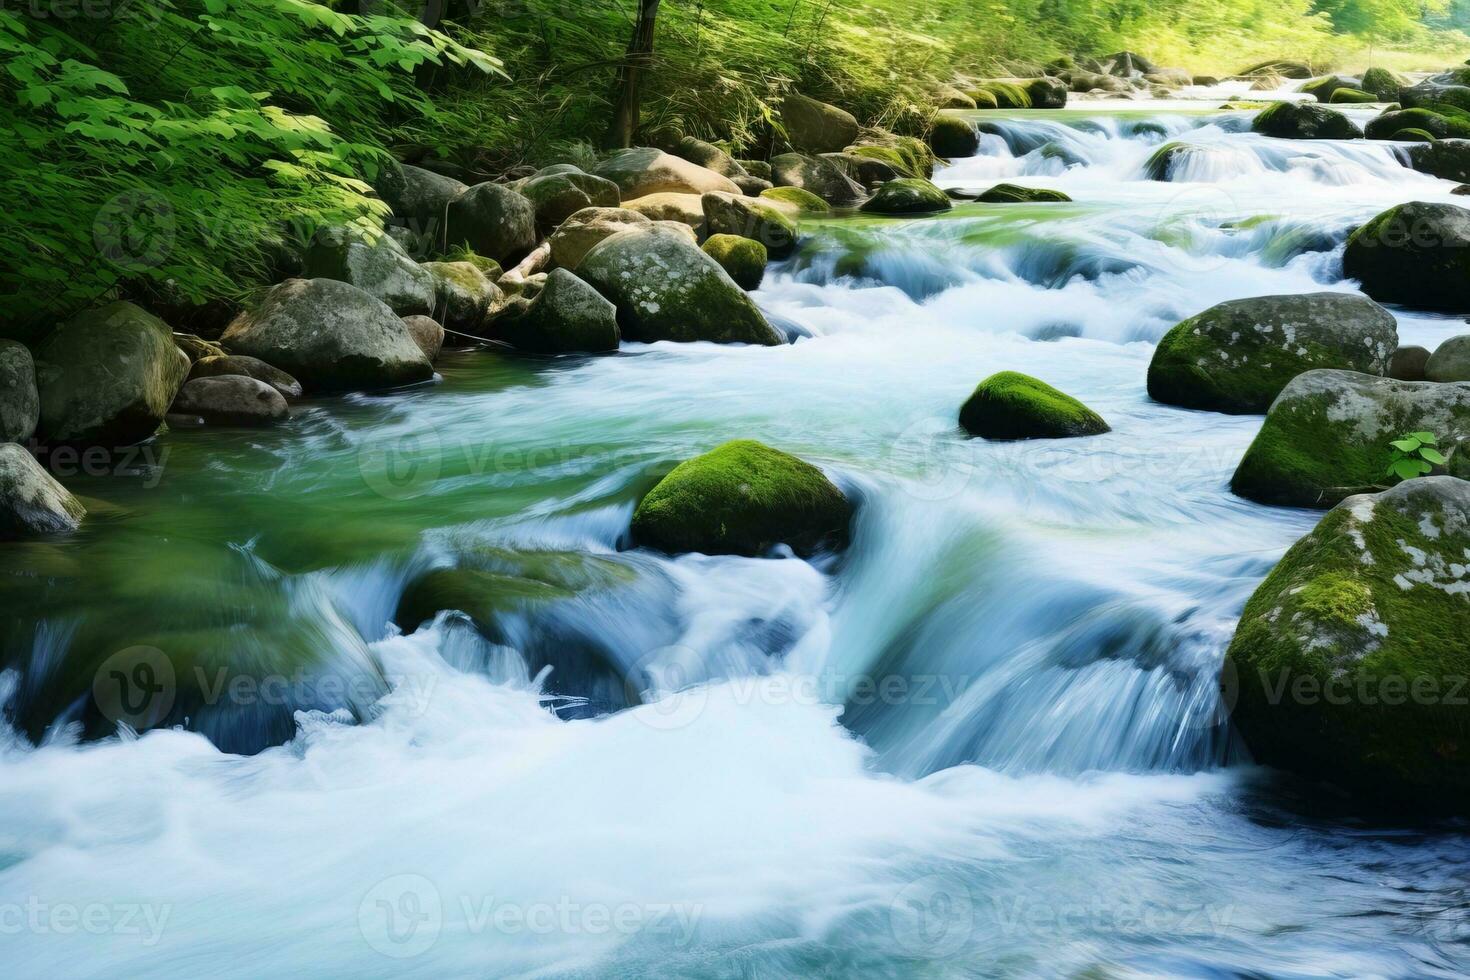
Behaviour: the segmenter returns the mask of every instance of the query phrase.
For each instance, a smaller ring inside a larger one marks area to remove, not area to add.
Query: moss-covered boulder
[[[860,127],[854,116],[841,108],[792,92],[782,99],[780,109],[781,122],[791,145],[796,150],[816,154],[839,151],[859,138]]]
[[[255,427],[273,425],[287,420],[290,415],[286,400],[276,389],[264,382],[240,375],[228,375],[215,377],[203,377],[188,381],[181,388],[171,409],[171,414],[197,418],[210,425]]]
[[[994,93],[985,90],[975,89],[966,93],[974,104],[974,108],[981,110],[991,110],[999,108],[998,101]]]
[[[1442,342],[1427,360],[1424,366],[1425,377],[1431,381],[1443,383],[1462,382],[1470,382],[1470,335],[1459,335]]]
[[[786,186],[788,187],[774,187],[761,192],[760,197],[791,206],[800,211],[819,213],[830,211],[831,207],[825,200],[802,188]]]
[[[1033,377],[1018,372],[1004,371],[990,376],[980,383],[961,408],[959,415],[960,425],[970,434],[993,440],[1012,440],[1090,436],[1110,431],[1110,427],[1100,416],[1078,400]]]
[[[932,97],[932,103],[941,109],[975,110],[977,106],[974,97],[950,85],[939,87]]]
[[[1171,180],[1176,167],[1191,154],[1199,152],[1201,148],[1179,142],[1170,142],[1161,146],[1153,152],[1145,163],[1144,173],[1148,180],[1167,181]]]
[[[767,248],[760,242],[747,237],[731,234],[713,234],[702,245],[703,251],[717,262],[738,286],[746,290],[754,290],[761,284],[768,260]]]
[[[547,276],[544,287],[523,308],[496,320],[493,326],[497,336],[518,349],[541,354],[608,351],[617,349],[620,338],[616,308],[593,287],[567,269],[555,269]]]
[[[1350,495],[1382,486],[1392,453],[1389,443],[1408,432],[1432,432],[1438,437],[1441,451],[1449,455],[1451,475],[1470,475],[1470,460],[1459,446],[1470,434],[1470,386],[1401,381],[1340,370],[1314,370],[1294,377],[1272,404],[1260,431],[1233,475],[1232,488],[1238,495],[1263,503],[1287,506],[1327,508]]]
[[[1352,496],[1339,503],[1311,532],[1292,547],[1247,603],[1227,656],[1239,691],[1233,719],[1256,759],[1349,790],[1374,806],[1402,807],[1415,813],[1470,813],[1470,707],[1465,706],[1465,679],[1470,673],[1470,564],[1470,483],[1447,476],[1408,480],[1383,493]]]
[[[687,553],[760,555],[783,543],[802,556],[846,544],[853,506],[821,470],[793,456],[751,440],[735,440],[678,465],[642,499],[631,522],[634,542],[670,553]]]
[[[778,259],[789,256],[795,249],[798,231],[795,222],[776,205],[754,199],[715,192],[702,195],[701,202],[705,229],[708,235],[734,235],[760,242],[770,256]]]
[[[929,133],[929,145],[937,156],[944,158],[959,158],[973,156],[978,151],[980,140],[979,133],[970,121],[958,116],[941,113],[934,118]]]
[[[618,232],[634,228],[652,228],[652,219],[638,212],[622,208],[585,208],[569,216],[550,237],[551,259],[554,265],[574,271],[589,250],[604,239]]]
[[[146,439],[155,433],[190,369],[187,356],[178,349],[166,324],[133,304],[121,301],[76,314],[47,336],[34,352],[39,409],[36,433],[43,441],[116,447]]]
[[[1366,104],[1378,101],[1377,97],[1372,94],[1356,88],[1342,87],[1333,91],[1327,101],[1333,104]]]
[[[1445,81],[1425,80],[1414,85],[1401,87],[1396,96],[1397,101],[1406,109],[1439,106],[1447,106],[1470,111],[1470,87],[1465,84],[1466,79],[1462,78],[1458,83]]]
[[[1415,170],[1443,179],[1459,182],[1470,182],[1470,139],[1435,139],[1431,134],[1423,133],[1427,138],[1408,148],[1407,153],[1410,165]],[[1411,137],[1412,131],[1400,131],[1395,137],[1401,140]]]
[[[930,181],[920,178],[902,178],[885,182],[871,198],[860,207],[866,213],[893,215],[907,215],[945,211],[949,210],[952,206],[946,194]]]
[[[1411,381],[1426,381],[1426,367],[1432,352],[1422,346],[1407,345],[1399,347],[1394,353],[1390,363],[1388,377],[1396,380]]]
[[[1436,137],[1426,131],[1420,129],[1410,128],[1408,129],[1400,130],[1391,137],[1394,141],[1409,142],[1417,142],[1430,143],[1436,141]]]
[[[435,301],[433,310],[442,326],[457,332],[477,335],[492,306],[498,305],[501,291],[478,266],[468,261],[425,262],[424,267],[433,277],[435,285]]]
[[[1026,187],[1008,183],[1000,183],[976,196],[975,200],[984,203],[1028,203],[1071,202],[1071,198],[1063,192],[1050,189]]]
[[[21,445],[3,442],[0,446],[0,541],[72,531],[79,527],[86,512],[84,506],[52,477]]]
[[[619,186],[609,179],[581,172],[562,172],[536,176],[523,183],[517,190],[533,205],[538,229],[547,233],[578,211],[588,207],[617,207],[622,199]]]
[[[1360,88],[1362,83],[1360,78],[1354,76],[1332,75],[1327,75],[1322,77],[1310,80],[1301,86],[1299,90],[1303,93],[1311,96],[1321,103],[1329,102],[1333,93],[1340,88]]]
[[[1470,121],[1443,115],[1425,107],[1386,111],[1368,122],[1365,127],[1364,132],[1367,138],[1377,140],[1391,140],[1399,138],[1398,134],[1408,130],[1419,130],[1437,139],[1462,138],[1470,137]]]
[[[1394,317],[1371,300],[1351,294],[1323,292],[1310,294],[1257,297],[1223,302],[1174,326],[1160,341],[1148,369],[1148,392],[1155,400],[1184,407],[1236,414],[1264,413],[1292,377],[1312,369],[1336,368],[1384,376],[1399,342]]]
[[[795,187],[806,190],[832,205],[841,207],[856,205],[866,198],[865,190],[831,161],[821,157],[798,153],[789,153],[772,157],[772,182],[778,187]]]
[[[307,278],[328,278],[348,283],[376,297],[401,316],[430,313],[435,297],[435,282],[433,274],[418,264],[392,236],[353,225],[334,225],[323,229],[314,236],[305,253],[303,274]]]
[[[23,442],[31,438],[36,429],[40,410],[34,362],[30,350],[17,341],[0,339],[0,442]]]
[[[1352,233],[1347,242],[1343,257],[1344,276],[1360,281],[1363,291],[1376,300],[1427,309],[1470,313],[1470,210],[1447,204],[1411,202],[1384,211]]]
[[[433,376],[432,366],[409,334],[401,318],[381,301],[349,284],[329,279],[290,279],[272,288],[256,308],[241,313],[225,332],[221,341],[232,351],[259,358],[288,372],[313,390],[332,391],[384,388],[427,380]]]
[[[612,181],[618,186],[624,201],[660,193],[702,194],[711,190],[739,194],[741,189],[727,176],[659,149],[651,147],[634,147],[616,151],[593,168],[592,173]]]
[[[920,177],[927,179],[932,177],[936,159],[933,151],[927,144],[915,137],[898,135],[875,130],[863,143],[852,145],[845,150],[847,154],[881,162],[892,168],[899,176]]]
[[[1377,101],[1397,101],[1400,88],[1405,85],[1404,79],[1386,68],[1374,67],[1364,72],[1358,88],[1374,96]]]
[[[1032,98],[1024,82],[1008,80],[994,80],[982,83],[977,90],[989,93],[994,97],[998,109],[1023,109],[1032,107]]]
[[[300,397],[303,392],[300,382],[287,373],[257,358],[244,355],[221,355],[202,358],[191,367],[188,380],[207,378],[238,376],[254,379],[270,386],[288,401]]]
[[[402,629],[411,631],[445,611],[460,612],[472,621],[477,630],[496,641],[504,642],[506,638],[500,627],[501,616],[533,604],[572,597],[576,593],[558,585],[527,578],[472,568],[442,568],[425,573],[409,584],[398,605],[394,620]]]
[[[1026,83],[1025,90],[1033,108],[1042,109],[1057,109],[1065,107],[1068,95],[1068,85],[1060,80],[1048,77],[1040,77]]]
[[[1277,102],[1259,113],[1252,122],[1253,131],[1269,137],[1300,139],[1331,139],[1342,140],[1362,138],[1365,133],[1342,113],[1323,105],[1303,102]]]
[[[623,231],[604,240],[586,254],[577,273],[617,307],[617,320],[625,338],[642,341],[707,341],[778,345],[782,339],[751,300],[716,261],[686,239],[662,229]]]
[[[445,239],[448,248],[464,246],[507,267],[537,245],[536,213],[534,205],[523,195],[502,185],[483,183],[471,187],[448,203]]]

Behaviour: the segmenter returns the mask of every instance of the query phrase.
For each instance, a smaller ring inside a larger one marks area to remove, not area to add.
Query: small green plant
[[[1430,474],[1434,466],[1445,464],[1448,458],[1438,450],[1436,434],[1421,431],[1409,433],[1391,442],[1392,456],[1386,474],[1402,481]]]

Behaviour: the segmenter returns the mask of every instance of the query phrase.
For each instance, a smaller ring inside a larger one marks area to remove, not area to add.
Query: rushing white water
[[[221,537],[313,620],[339,671],[370,670],[388,694],[353,711],[299,712],[293,740],[251,756],[222,753],[193,731],[158,731],[83,744],[62,724],[38,748],[16,735],[0,746],[0,944],[11,976],[1009,976],[1457,976],[1470,969],[1470,847],[1455,828],[1374,828],[1249,766],[1232,740],[1216,674],[1244,599],[1316,514],[1257,507],[1229,494],[1228,479],[1260,419],[1175,410],[1149,401],[1143,383],[1152,343],[1175,321],[1227,297],[1340,288],[1340,243],[1351,226],[1398,200],[1445,197],[1452,185],[1403,169],[1391,145],[1271,142],[1241,131],[1243,115],[1100,103],[1080,111],[991,115],[982,153],[936,175],[941,186],[981,186],[1002,179],[1066,190],[1075,204],[963,206],[943,217],[903,221],[842,218],[809,224],[801,253],[771,273],[756,299],[812,336],[777,349],[661,344],[486,376],[487,353],[447,355],[440,387],[309,408],[286,433],[257,435],[225,452],[198,434],[209,464],[170,472],[138,508],[229,497],[243,514]],[[757,438],[822,464],[862,504],[848,554],[820,560],[655,555],[620,549],[633,503],[656,467],[739,435]],[[591,553],[626,570],[630,580],[510,621],[497,645],[452,616],[403,637],[387,624],[411,574],[481,544]],[[953,419],[977,381],[1001,368],[1036,374],[1098,409],[1114,431],[1086,440],[1010,444],[964,439]],[[264,515],[307,508],[324,493],[359,537],[378,524],[411,521],[415,545],[283,574],[293,549]],[[1399,314],[1403,342],[1429,344],[1465,329],[1461,320]],[[386,446],[422,467],[423,478],[385,487],[365,462]],[[1145,178],[1149,154],[1172,139],[1200,148],[1168,182]],[[71,636],[59,620],[34,641],[37,662],[58,659]],[[22,701],[36,671],[10,671],[4,697]]]

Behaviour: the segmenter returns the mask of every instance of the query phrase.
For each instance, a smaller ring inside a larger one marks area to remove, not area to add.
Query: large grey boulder
[[[1414,431],[1436,434],[1440,451],[1448,455],[1450,475],[1470,475],[1470,461],[1461,445],[1470,435],[1470,385],[1403,381],[1340,370],[1314,370],[1295,377],[1272,404],[1261,429],[1233,475],[1232,488],[1237,494],[1262,503],[1290,506],[1328,508],[1350,495],[1383,487],[1392,454],[1390,442]]]
[[[467,190],[467,185],[455,179],[411,165],[400,165],[401,179],[388,185],[380,184],[377,189],[400,223],[416,234],[432,241],[442,234],[449,202]]]
[[[592,173],[616,183],[624,201],[659,193],[701,194],[711,190],[740,194],[740,188],[726,176],[654,147],[635,147],[616,151],[594,167]]]
[[[781,344],[781,338],[750,299],[716,261],[680,235],[660,229],[623,231],[606,239],[587,253],[578,268],[578,274],[617,307],[618,322],[625,338],[648,342],[663,340],[733,342],[773,345]]]
[[[205,357],[195,362],[190,371],[189,380],[231,376],[242,376],[265,383],[281,394],[284,399],[291,400],[301,397],[303,391],[300,382],[287,373],[255,357],[231,354]]]
[[[0,442],[25,442],[34,434],[39,416],[39,403],[34,362],[29,350],[17,341],[0,339]]]
[[[348,283],[378,298],[401,316],[431,312],[435,296],[435,282],[432,274],[418,264],[392,236],[349,225],[334,225],[319,231],[308,246],[304,261],[304,277],[333,279]]]
[[[82,504],[53,478],[31,455],[24,447],[14,443],[0,444],[0,541],[77,530],[86,512]]]
[[[681,136],[661,145],[662,149],[674,155],[738,182],[743,178],[752,177],[747,169],[729,154],[715,145],[691,136]]]
[[[434,277],[436,288],[434,311],[443,327],[458,332],[476,334],[502,292],[475,264],[467,261],[425,263],[425,267]]]
[[[853,115],[838,107],[792,92],[783,98],[780,108],[781,121],[792,147],[799,151],[815,153],[837,152],[856,141],[860,133],[859,123]]]
[[[76,314],[49,335],[34,351],[40,408],[37,433],[43,440],[62,443],[120,446],[153,436],[189,371],[189,359],[175,344],[167,324],[131,303],[120,301]]]
[[[1470,711],[1464,700],[1465,678],[1470,671],[1470,581],[1466,558],[1470,550],[1470,482],[1443,476],[1409,479],[1382,493],[1355,495],[1341,501],[1314,529],[1292,547],[1247,603],[1227,656],[1238,694],[1232,718],[1256,759],[1346,789],[1377,807],[1400,806],[1414,813],[1470,813]]]
[[[616,233],[633,228],[652,228],[653,220],[641,213],[623,208],[585,208],[568,217],[550,237],[551,260],[554,265],[574,271],[588,251],[598,243]]]
[[[240,314],[225,332],[221,342],[234,351],[256,357],[287,371],[313,390],[332,391],[383,388],[431,379],[433,368],[409,334],[403,322],[388,306],[356,287],[331,279],[291,279],[272,288],[257,308]]]
[[[617,207],[622,199],[618,184],[605,178],[581,172],[542,173],[526,181],[517,190],[533,204],[538,228],[549,231],[578,211],[588,207]]]
[[[1376,375],[1386,374],[1398,342],[1395,318],[1371,300],[1349,293],[1322,293],[1257,297],[1223,302],[1175,326],[1161,339],[1148,369],[1148,392],[1157,402],[1235,414],[1263,413],[1294,376],[1318,368],[1338,368]]]
[[[449,202],[447,210],[446,245],[450,248],[462,245],[507,267],[535,247],[537,242],[536,213],[531,201],[516,191],[495,183],[480,183],[469,188]]]
[[[795,187],[808,191],[832,205],[841,206],[857,205],[867,197],[863,188],[850,178],[834,162],[821,157],[798,153],[788,153],[771,158],[772,182],[778,187]]]
[[[1424,370],[1426,379],[1436,382],[1470,382],[1470,335],[1459,335],[1443,342],[1428,359]]]
[[[261,426],[282,422],[289,418],[289,409],[282,394],[269,384],[241,375],[196,378],[183,384],[171,410],[175,414],[195,416],[212,425]]]
[[[1470,210],[1447,204],[1411,202],[1390,208],[1351,233],[1342,255],[1344,276],[1361,281],[1363,292],[1377,300],[1428,309],[1470,312]]]
[[[725,234],[738,236],[754,240],[764,245],[769,256],[779,259],[788,256],[795,250],[797,238],[797,226],[790,217],[773,204],[740,196],[711,192],[702,196],[701,205],[707,235]]]
[[[617,349],[620,337],[615,306],[590,285],[566,269],[554,269],[546,278],[544,286],[521,311],[498,319],[494,325],[498,336],[518,349],[541,354],[608,351]]]

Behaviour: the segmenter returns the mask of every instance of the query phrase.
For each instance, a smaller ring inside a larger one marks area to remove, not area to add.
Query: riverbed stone
[[[551,259],[554,265],[574,271],[587,252],[598,243],[616,233],[631,228],[650,228],[653,220],[639,212],[619,207],[615,208],[584,208],[569,216],[550,237]]]
[[[410,336],[431,364],[438,356],[444,345],[446,335],[445,328],[436,320],[428,316],[414,315],[403,319]]]
[[[938,157],[947,158],[958,158],[974,156],[978,150],[980,141],[979,134],[970,121],[958,116],[941,113],[934,118],[929,134],[929,145]]]
[[[777,203],[791,206],[798,212],[824,213],[831,210],[831,206],[821,198],[809,191],[796,187],[774,187],[761,192],[760,197]]]
[[[170,329],[162,321],[129,302],[120,301],[76,314],[52,332],[34,351],[39,407],[37,434],[45,441],[118,447],[145,439],[155,433],[189,370],[188,358],[174,343]]]
[[[860,126],[852,114],[836,106],[796,93],[790,93],[782,99],[780,110],[781,121],[791,145],[795,150],[816,154],[839,151],[855,141],[859,137]]]
[[[1442,179],[1464,182],[1470,181],[1470,139],[1446,138],[1437,140],[1427,133],[1432,138],[1418,142],[1407,150],[1410,166],[1416,170]],[[1394,138],[1402,140],[1407,138],[1404,131],[1399,131]]]
[[[699,232],[703,229],[705,219],[701,194],[677,192],[661,192],[623,201],[622,207],[646,217],[652,221],[668,221],[681,223]]]
[[[735,235],[761,243],[770,256],[778,259],[789,256],[795,249],[797,240],[797,226],[791,218],[772,203],[711,191],[701,197],[705,231],[710,235]]]
[[[1271,405],[1260,431],[1247,450],[1232,479],[1233,492],[1257,502],[1284,506],[1329,508],[1349,495],[1383,487],[1392,453],[1389,442],[1413,431],[1436,434],[1440,449],[1450,460],[1447,473],[1470,476],[1470,460],[1461,445],[1470,435],[1470,385],[1404,381],[1341,370],[1314,370],[1294,377]]]
[[[1425,364],[1425,377],[1431,381],[1444,383],[1453,382],[1470,382],[1470,335],[1459,335],[1446,340],[1437,347]]]
[[[712,170],[653,147],[633,147],[615,152],[592,168],[592,173],[612,181],[618,186],[624,201],[661,193],[701,194],[711,190],[738,194],[741,190],[731,179]]]
[[[782,340],[752,301],[716,262],[688,240],[663,229],[621,231],[596,245],[578,266],[578,274],[617,307],[618,323],[625,338],[642,341],[709,341],[777,345]]]
[[[789,186],[807,190],[832,205],[841,207],[855,205],[865,199],[866,194],[862,187],[846,175],[839,166],[824,158],[800,153],[787,153],[772,158],[772,181],[778,187]]]
[[[1310,80],[1301,86],[1299,90],[1303,93],[1312,96],[1318,103],[1325,103],[1329,102],[1334,92],[1341,88],[1360,89],[1362,82],[1361,78],[1354,76],[1346,76],[1333,74]]]
[[[579,171],[537,175],[518,187],[518,192],[528,199],[534,207],[538,228],[547,231],[553,229],[579,210],[589,207],[602,207],[613,208],[620,205],[621,195],[619,186],[611,180]]]
[[[449,202],[447,209],[446,247],[467,246],[477,254],[488,257],[507,268],[537,245],[536,211],[531,201],[521,194],[502,185],[487,182],[472,186]]]
[[[29,349],[17,341],[0,339],[0,442],[25,442],[34,434],[39,417],[40,407],[36,381],[35,364]]]
[[[1002,371],[983,380],[960,409],[960,425],[970,434],[993,440],[1014,440],[1087,436],[1109,432],[1111,428],[1098,414],[1076,399],[1033,377],[1015,371]]]
[[[1470,211],[1453,205],[1422,202],[1411,202],[1390,208],[1354,231],[1347,241],[1343,257],[1344,276],[1361,281],[1363,291],[1376,300],[1427,309],[1470,312]]]
[[[303,390],[300,382],[289,374],[257,358],[245,355],[231,354],[202,358],[194,363],[188,376],[188,380],[229,376],[242,376],[266,383],[289,401],[301,397]]]
[[[947,195],[930,181],[920,178],[901,178],[885,182],[871,198],[860,207],[867,213],[894,215],[907,215],[945,211],[952,207]]]
[[[994,99],[997,109],[1021,109],[1032,108],[1032,100],[1027,85],[1020,80],[1000,79],[983,82],[976,91],[987,93]]]
[[[1470,136],[1470,120],[1448,116],[1427,108],[1389,109],[1368,122],[1364,128],[1365,137],[1376,140],[1400,140],[1408,138],[1401,134],[1413,132],[1425,133],[1434,139],[1462,139]]]
[[[283,395],[270,385],[242,375],[203,377],[185,382],[171,408],[172,413],[201,418],[206,424],[236,426],[260,426],[276,424],[289,418],[289,409]]]
[[[765,175],[752,175],[747,168],[718,146],[692,136],[683,135],[661,144],[661,148],[672,154],[737,182],[743,177],[754,177],[758,179]]]
[[[1282,101],[1275,103],[1259,113],[1252,122],[1252,131],[1271,137],[1298,139],[1327,139],[1342,140],[1363,138],[1363,131],[1346,116],[1336,110],[1315,103]]]
[[[1408,345],[1399,347],[1393,354],[1388,372],[1388,376],[1396,380],[1411,381],[1426,381],[1425,369],[1432,352],[1422,346]]]
[[[392,236],[352,225],[334,225],[323,229],[314,236],[306,251],[303,278],[327,278],[349,283],[381,300],[400,316],[430,313],[435,297],[435,282],[432,274],[416,262]]]
[[[1067,194],[1053,189],[1026,187],[1009,183],[999,183],[973,198],[978,202],[985,203],[1047,203],[1068,202],[1072,200]]]
[[[402,179],[389,185],[380,185],[377,190],[401,224],[420,235],[432,237],[443,230],[448,203],[469,188],[462,182],[419,167],[404,164],[398,169]]]
[[[1470,482],[1442,476],[1411,479],[1381,493],[1350,496],[1336,505],[1313,530],[1290,549],[1248,602],[1226,657],[1239,694],[1232,718],[1256,759],[1346,789],[1376,806],[1402,806],[1414,813],[1470,813],[1470,714],[1456,690],[1470,672],[1470,509]]]
[[[1068,87],[1066,83],[1054,78],[1043,77],[1030,80],[1026,85],[1027,94],[1034,109],[1058,109],[1066,106],[1068,94]],[[1180,84],[1176,78],[1173,84]],[[1182,84],[1188,84],[1187,78]]]
[[[433,308],[443,328],[476,335],[497,299],[501,289],[473,263],[466,261],[425,262],[424,267],[434,278],[436,299]]]
[[[257,357],[288,372],[313,390],[332,391],[384,388],[431,379],[432,367],[410,335],[401,318],[375,297],[346,283],[329,279],[290,279],[272,288],[256,308],[242,313],[226,331],[221,340],[233,351]]]
[[[6,540],[74,531],[78,528],[86,512],[85,507],[44,469],[25,448],[15,443],[0,444],[0,540]]]
[[[617,349],[620,338],[616,307],[585,281],[566,269],[556,269],[547,275],[545,284],[530,302],[520,310],[494,322],[496,335],[521,351],[544,354],[611,351]]]
[[[635,543],[671,553],[763,555],[778,544],[789,545],[797,554],[806,555],[843,546],[847,540],[853,506],[820,469],[796,457],[751,440],[735,440],[679,464],[642,499],[634,514],[631,531]]]
[[[1423,108],[1432,108],[1436,106],[1448,106],[1464,110],[1470,110],[1470,87],[1465,84],[1463,79],[1457,83],[1443,77],[1439,80],[1427,79],[1414,85],[1400,87],[1395,99],[1406,109]]]
[[[769,256],[766,247],[760,242],[747,237],[730,234],[713,234],[704,243],[701,249],[722,267],[737,285],[748,291],[758,288],[762,281]]]
[[[1291,379],[1307,370],[1337,368],[1377,375],[1387,374],[1398,340],[1394,317],[1371,300],[1345,293],[1321,292],[1309,294],[1257,297],[1223,302],[1174,326],[1159,342],[1148,369],[1148,392],[1155,401],[1236,415],[1265,412]]]
[[[1371,67],[1364,72],[1358,88],[1371,94],[1378,100],[1385,102],[1397,101],[1399,89],[1406,83],[1403,78],[1390,70],[1382,67]]]

